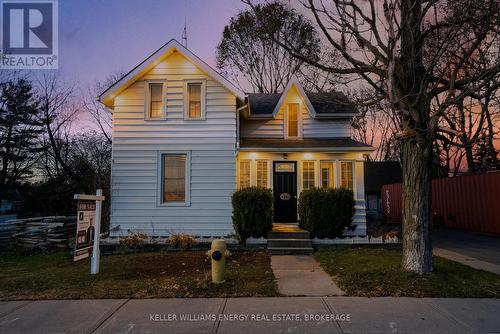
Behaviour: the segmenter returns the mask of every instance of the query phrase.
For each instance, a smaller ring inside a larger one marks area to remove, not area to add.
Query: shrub
[[[144,247],[147,243],[149,239],[149,238],[146,234],[142,233],[133,233],[119,240],[120,244],[124,245],[129,248],[136,249]]]
[[[267,233],[272,230],[273,218],[273,195],[270,189],[254,187],[250,187],[235,192],[232,197],[233,216],[232,214],[233,225],[236,235],[240,242],[244,242],[248,237],[267,237]]]
[[[353,192],[345,188],[333,189],[323,189],[315,188],[310,190],[306,190],[301,193],[299,198],[298,209],[300,221],[298,226],[310,232],[311,237],[326,238],[333,238],[341,236],[345,228],[352,228],[352,220],[355,210]]]
[[[192,247],[198,244],[198,241],[192,236],[188,234],[184,234],[183,233],[179,234],[174,234],[169,237],[166,242],[166,243],[172,247],[176,248],[187,249]]]

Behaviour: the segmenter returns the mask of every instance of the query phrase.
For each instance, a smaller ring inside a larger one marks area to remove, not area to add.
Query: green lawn
[[[28,256],[15,256],[4,253],[0,254],[0,300],[39,299],[125,298],[184,297],[221,297],[244,296],[278,296],[275,279],[271,269],[269,256],[264,252],[233,252],[228,262],[225,283],[218,285],[211,284],[210,273],[210,263],[204,251],[186,251],[184,252],[160,252],[105,256],[101,257],[100,273],[95,276],[89,275],[89,263],[87,259],[74,263],[67,253],[57,253]]]
[[[322,266],[333,278],[340,287],[350,296],[367,296],[371,297],[382,296],[436,297],[487,297],[500,298],[500,276],[491,273],[476,269],[439,257],[434,257],[434,272],[426,277],[404,272],[400,269],[401,257],[401,250],[376,248],[363,248],[342,248],[318,251],[315,256]]]

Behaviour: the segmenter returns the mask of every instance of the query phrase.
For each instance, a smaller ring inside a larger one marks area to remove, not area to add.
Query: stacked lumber
[[[15,244],[17,246],[28,249],[39,249],[46,250],[66,248],[69,246],[69,240],[75,237],[76,231],[76,216],[66,217],[68,216],[50,216],[48,217],[41,217],[10,220],[0,225],[0,247],[4,247]]]

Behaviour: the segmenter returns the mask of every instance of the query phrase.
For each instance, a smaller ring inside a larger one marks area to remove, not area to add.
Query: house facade
[[[250,186],[271,187],[275,197],[275,222],[297,223],[297,199],[301,191],[313,187],[346,187],[352,189],[356,198],[355,234],[365,235],[366,228],[363,159],[373,148],[351,139],[351,121],[357,112],[341,94],[306,93],[297,81],[292,80],[282,94],[245,94],[178,42],[171,40],[100,95],[100,101],[113,112],[112,184],[111,205],[111,236],[122,236],[132,232],[141,232],[155,236],[166,236],[176,233],[187,233],[200,237],[225,236],[233,233],[231,195],[238,189]]]

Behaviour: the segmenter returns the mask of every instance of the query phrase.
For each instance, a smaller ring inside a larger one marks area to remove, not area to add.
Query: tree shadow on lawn
[[[344,247],[335,249],[321,250],[315,254],[316,258],[341,288],[350,296],[364,296],[369,297],[388,296],[429,297],[451,297],[500,298],[500,276],[485,271],[479,270],[439,257],[434,257],[434,273],[422,276],[407,272],[401,270],[401,249],[390,249],[361,247],[353,248]]]
[[[114,298],[204,297],[269,296],[278,295],[275,279],[271,269],[269,255],[264,252],[234,252],[227,261],[226,282],[221,284],[211,284],[210,269],[210,261],[204,251],[138,253],[122,255],[101,256],[100,273],[95,276],[89,275],[89,260],[73,262],[69,254],[64,252],[26,256],[2,256],[0,263],[2,270],[0,274],[0,299],[7,300]]]

